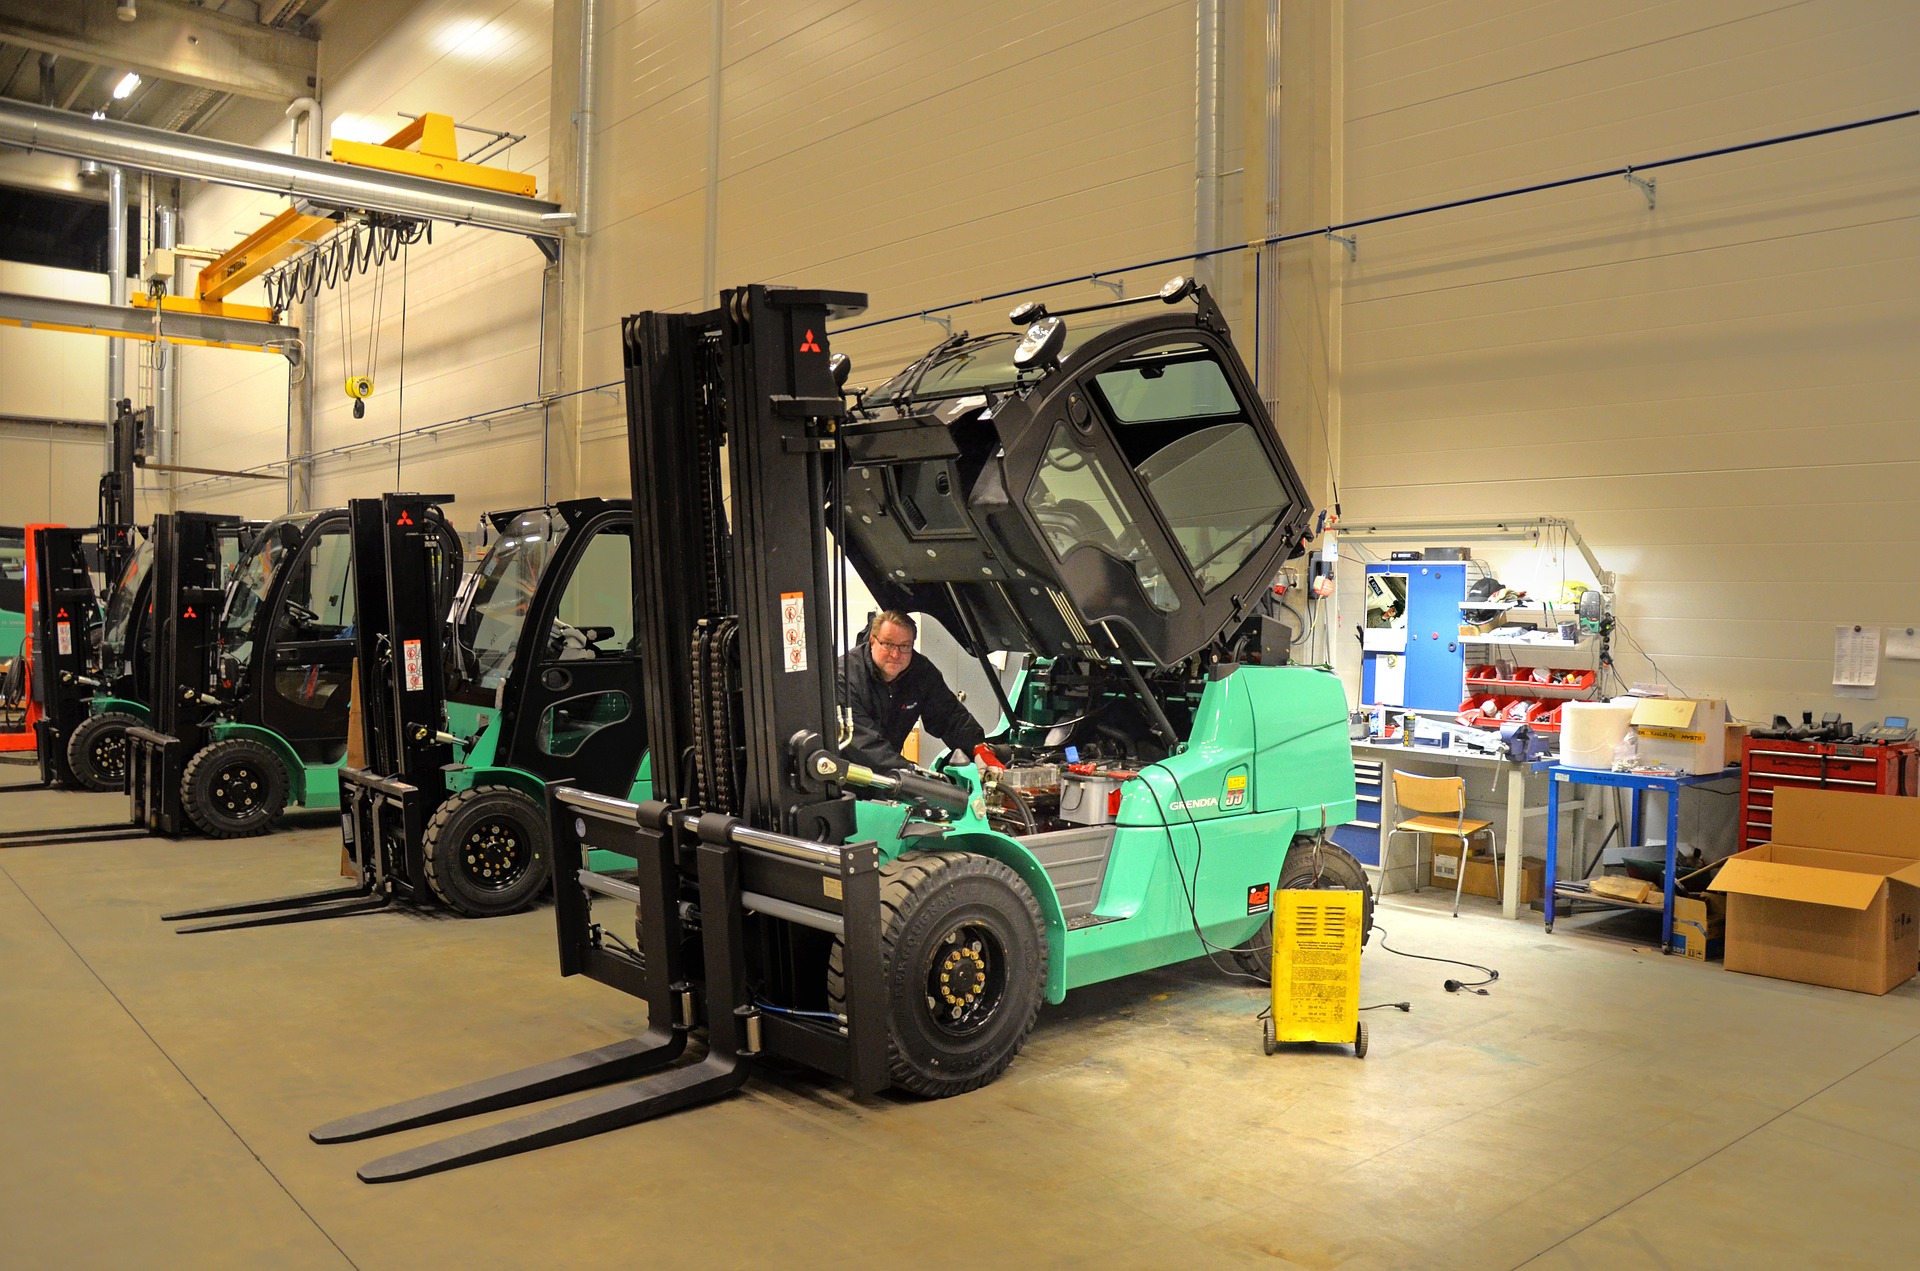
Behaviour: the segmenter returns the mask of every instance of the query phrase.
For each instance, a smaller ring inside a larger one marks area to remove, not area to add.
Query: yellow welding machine
[[[1353,1043],[1356,1057],[1366,1056],[1368,1030],[1359,1017],[1359,990],[1363,929],[1363,893],[1356,890],[1275,890],[1270,1014],[1264,1021],[1265,1052],[1271,1056],[1282,1043]]]

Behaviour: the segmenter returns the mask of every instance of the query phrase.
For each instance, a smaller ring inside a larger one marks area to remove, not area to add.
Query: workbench
[[[1546,882],[1543,901],[1545,931],[1553,932],[1557,899],[1614,908],[1652,910],[1661,912],[1661,952],[1671,953],[1674,892],[1681,789],[1740,778],[1738,766],[1703,774],[1618,772],[1609,770],[1574,768],[1556,764],[1546,766],[1549,782]],[[1590,894],[1558,880],[1557,812],[1562,784],[1623,788],[1631,791],[1632,803],[1628,837],[1630,847],[1644,846],[1644,796],[1652,791],[1667,795],[1667,823],[1664,848],[1663,897],[1660,906]]]
[[[1500,837],[1502,856],[1502,914],[1509,919],[1519,918],[1525,827],[1528,821],[1542,817],[1550,819],[1546,846],[1551,854],[1559,809],[1550,790],[1548,804],[1527,803],[1531,774],[1545,770],[1549,764],[1506,759],[1468,749],[1355,740],[1352,746],[1354,754],[1374,759],[1382,763],[1380,833],[1383,867],[1388,834],[1399,819],[1392,778],[1396,765],[1437,764],[1460,768],[1462,777],[1471,772],[1490,772],[1496,785],[1502,771],[1507,777],[1504,829]],[[1584,816],[1575,817],[1575,844],[1584,844]],[[1586,804],[1576,801],[1563,806],[1568,810],[1581,811]],[[1469,778],[1469,799],[1473,789]]]

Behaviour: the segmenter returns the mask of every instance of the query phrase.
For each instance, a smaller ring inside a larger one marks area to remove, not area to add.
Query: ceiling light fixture
[[[141,78],[137,72],[127,72],[118,82],[112,90],[112,97],[117,100],[124,100],[132,94],[141,82]]]

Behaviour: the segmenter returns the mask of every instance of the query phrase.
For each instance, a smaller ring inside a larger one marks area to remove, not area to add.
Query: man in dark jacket
[[[908,767],[901,750],[916,722],[924,721],[927,730],[949,748],[969,754],[986,739],[983,728],[950,689],[933,663],[913,650],[918,628],[910,616],[896,611],[885,611],[873,618],[866,641],[842,657],[838,676],[840,702],[852,711],[854,730],[852,741],[843,750],[849,757],[881,771]]]

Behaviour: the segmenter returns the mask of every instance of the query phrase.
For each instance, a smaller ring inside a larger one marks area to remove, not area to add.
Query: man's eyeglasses
[[[891,651],[895,653],[911,653],[914,647],[912,641],[898,643],[882,640],[877,637],[872,637],[872,643],[875,647]]]

